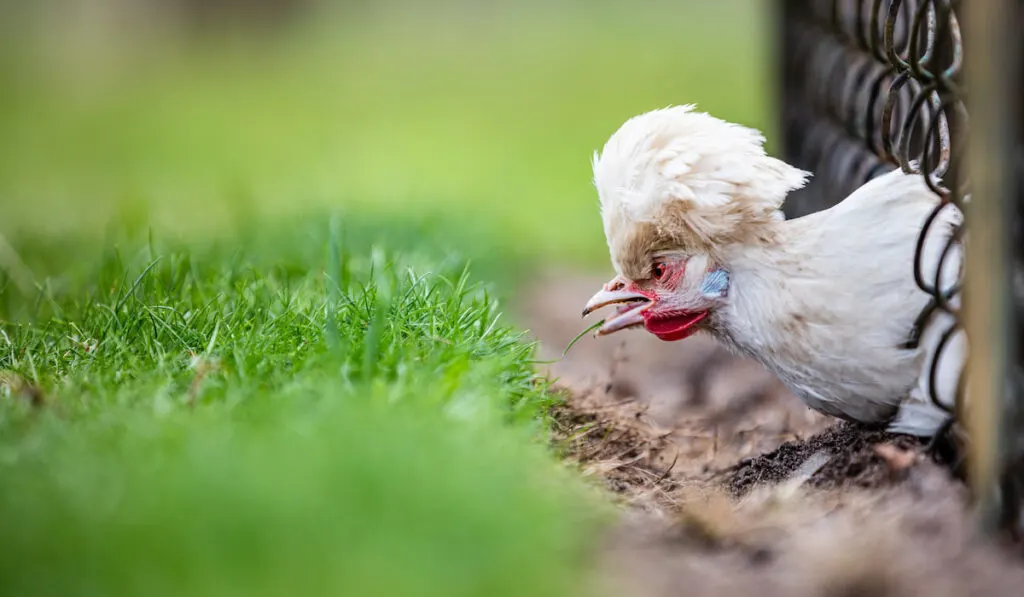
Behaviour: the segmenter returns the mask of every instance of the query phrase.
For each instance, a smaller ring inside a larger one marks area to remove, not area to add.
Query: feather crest
[[[781,218],[780,208],[788,193],[803,186],[810,174],[767,155],[763,148],[764,137],[760,132],[694,111],[692,104],[651,111],[629,119],[611,136],[600,154],[595,153],[593,161],[594,183],[598,190],[605,233],[617,273],[635,278],[646,273],[650,253],[661,249],[699,251],[713,254],[723,246],[734,243],[764,243],[772,240],[770,223]]]

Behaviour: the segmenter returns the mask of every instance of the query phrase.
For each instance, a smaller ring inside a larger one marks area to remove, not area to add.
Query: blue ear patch
[[[721,298],[727,296],[729,287],[730,279],[728,271],[718,268],[707,273],[700,286],[700,290],[703,295],[708,298]]]

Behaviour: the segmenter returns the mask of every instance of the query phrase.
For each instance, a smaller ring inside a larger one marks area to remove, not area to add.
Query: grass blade
[[[574,338],[572,340],[564,350],[562,354],[562,358],[564,358],[572,347],[585,335],[594,330],[598,328],[606,321],[602,319],[596,322],[592,325],[582,331]]]

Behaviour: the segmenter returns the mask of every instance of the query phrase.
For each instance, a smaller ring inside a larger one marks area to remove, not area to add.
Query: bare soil
[[[1004,547],[979,540],[973,533],[964,487],[924,454],[919,440],[832,420],[807,408],[758,363],[734,356],[705,336],[668,344],[636,329],[606,338],[581,340],[563,360],[561,351],[586,324],[578,315],[586,300],[604,280],[556,273],[525,290],[514,314],[540,343],[540,360],[567,400],[555,410],[555,444],[589,477],[602,484],[623,504],[621,520],[593,555],[592,594],[649,597],[675,595],[897,596],[908,595],[1017,595],[1024,586],[1024,558]]]
[[[916,464],[923,446],[919,439],[846,423],[839,423],[804,441],[785,442],[769,453],[742,460],[724,472],[733,495],[740,496],[759,486],[779,483],[789,478],[815,454],[821,454],[829,459],[805,480],[808,486],[822,488],[846,488],[850,487],[877,488],[897,482],[905,478],[906,470]]]

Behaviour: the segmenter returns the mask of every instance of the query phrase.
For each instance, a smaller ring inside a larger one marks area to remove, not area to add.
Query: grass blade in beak
[[[606,322],[603,318],[602,320],[598,321],[581,332],[570,342],[563,352],[562,358],[565,358],[569,350],[584,336],[590,332],[600,327]]]

